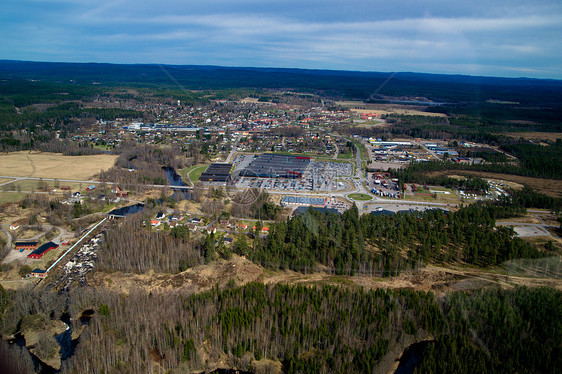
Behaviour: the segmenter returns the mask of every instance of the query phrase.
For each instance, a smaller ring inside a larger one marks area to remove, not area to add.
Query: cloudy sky
[[[401,71],[515,77],[562,78],[562,1],[558,0],[484,0],[457,1],[427,0],[348,0],[157,0],[1,0],[0,5],[0,59],[44,61],[179,64],[335,69],[390,72]]]

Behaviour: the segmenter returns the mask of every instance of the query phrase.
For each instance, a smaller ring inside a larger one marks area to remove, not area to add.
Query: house
[[[31,277],[41,278],[45,278],[47,274],[46,270],[42,270],[38,268],[35,268],[30,274]]]
[[[195,218],[197,217],[193,218],[189,221],[191,223],[198,224],[202,223],[203,220],[200,218]]]
[[[262,227],[261,231],[264,232],[269,232],[269,228],[267,227]],[[256,229],[256,226],[252,226],[254,227],[252,228],[255,232]]]
[[[163,212],[159,212],[156,216],[157,221],[158,220],[162,220],[161,219],[165,218],[165,214]]]
[[[15,250],[19,250],[21,252],[27,249],[34,250],[38,248],[38,242],[36,241],[16,241],[15,244]]]
[[[157,219],[151,219],[151,226],[157,227],[158,226],[161,224],[161,221]]]
[[[39,259],[46,253],[53,249],[57,248],[59,246],[53,242],[49,242],[44,244],[35,250],[27,256],[28,258],[33,259]]]
[[[87,191],[91,191],[97,188],[96,187],[95,185],[91,185],[87,187],[86,190]]]

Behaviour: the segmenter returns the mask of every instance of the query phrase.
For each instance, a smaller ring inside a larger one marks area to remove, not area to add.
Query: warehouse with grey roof
[[[252,177],[275,178],[287,178],[298,179],[302,177],[304,171],[310,162],[310,157],[301,156],[283,155],[266,153],[258,156],[240,173],[240,176]]]

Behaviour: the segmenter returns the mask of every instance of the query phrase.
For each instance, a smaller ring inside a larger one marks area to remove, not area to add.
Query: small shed
[[[46,277],[47,273],[46,270],[42,270],[42,269],[37,268],[33,270],[30,275],[31,277],[42,278]]]

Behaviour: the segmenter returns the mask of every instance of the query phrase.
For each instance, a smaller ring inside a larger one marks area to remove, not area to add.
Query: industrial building
[[[60,246],[52,242],[49,242],[42,245],[27,256],[28,258],[33,259],[39,259],[46,253],[53,249],[58,248],[56,247]]]
[[[310,162],[310,157],[272,154],[267,153],[257,156],[240,174],[240,176],[251,177],[276,178],[287,178],[298,179],[302,178],[303,173]]]
[[[200,176],[199,181],[206,182],[215,182],[228,183],[231,179],[230,173],[232,168],[232,163],[212,163],[202,175]]]
[[[38,248],[38,242],[36,241],[16,241],[15,244],[15,249],[20,251],[27,250],[27,249],[34,250]]]

